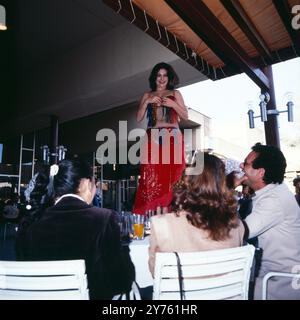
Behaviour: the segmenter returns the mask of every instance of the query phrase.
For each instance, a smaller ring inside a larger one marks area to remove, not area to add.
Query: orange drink
[[[133,220],[133,225],[134,239],[139,240],[145,239],[144,238],[144,216],[140,215],[134,215]]]
[[[143,239],[144,237],[144,224],[135,224],[133,225],[134,231],[134,238],[137,239]]]

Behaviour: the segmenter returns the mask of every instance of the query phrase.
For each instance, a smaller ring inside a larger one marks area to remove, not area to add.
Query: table
[[[131,242],[129,246],[130,250],[130,255],[133,263],[135,267],[136,275],[136,281],[141,288],[142,288],[153,285],[153,279],[148,266],[148,261],[149,235],[142,240],[134,240]]]

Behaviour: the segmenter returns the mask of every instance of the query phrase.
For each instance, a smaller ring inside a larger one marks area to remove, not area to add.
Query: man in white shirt
[[[263,251],[261,265],[255,284],[254,299],[261,299],[262,291],[262,278],[267,273],[273,271],[298,273],[300,270],[300,209],[293,194],[283,182],[286,165],[286,161],[282,152],[277,147],[256,144],[241,165],[241,169],[244,171],[245,175],[242,180],[243,183],[248,185],[256,192],[253,198],[253,205],[252,212],[245,220],[249,230],[249,238],[258,237],[258,245]],[[274,277],[269,280],[268,285],[268,299],[300,299],[300,280],[295,278],[290,278]]]

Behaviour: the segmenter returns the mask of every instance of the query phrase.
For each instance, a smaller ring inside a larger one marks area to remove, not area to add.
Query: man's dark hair
[[[265,172],[263,179],[266,184],[275,183],[283,183],[284,175],[286,167],[286,160],[283,154],[277,147],[268,145],[263,145],[258,143],[251,148],[257,155],[251,166],[255,169],[264,168]]]
[[[297,177],[293,179],[293,186],[296,187],[298,183],[299,185],[300,181],[300,177]]]

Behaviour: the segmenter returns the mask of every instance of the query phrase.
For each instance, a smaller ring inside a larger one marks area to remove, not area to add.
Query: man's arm
[[[282,212],[280,203],[278,199],[275,195],[269,195],[271,196],[256,200],[258,201],[254,206],[250,215],[249,214],[245,220],[249,230],[249,238],[255,237],[261,234],[283,221],[284,217]]]

